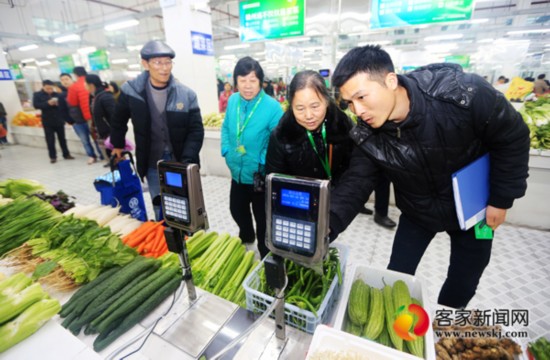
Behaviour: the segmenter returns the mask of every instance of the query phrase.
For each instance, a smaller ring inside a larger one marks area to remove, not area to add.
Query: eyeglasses
[[[174,61],[171,60],[167,61],[152,60],[148,62],[154,67],[157,68],[166,67],[170,67],[174,65]]]

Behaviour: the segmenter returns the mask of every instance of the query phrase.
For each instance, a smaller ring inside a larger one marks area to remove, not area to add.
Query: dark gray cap
[[[174,58],[175,54],[174,50],[165,43],[161,41],[157,40],[153,40],[146,43],[143,47],[140,52],[141,58],[147,60],[157,57],[167,57]]]

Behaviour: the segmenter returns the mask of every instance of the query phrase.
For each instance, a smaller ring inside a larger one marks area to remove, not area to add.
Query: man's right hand
[[[115,155],[116,157],[116,162],[120,161],[122,157],[122,155],[123,149],[118,148],[114,148],[112,151],[112,155]]]

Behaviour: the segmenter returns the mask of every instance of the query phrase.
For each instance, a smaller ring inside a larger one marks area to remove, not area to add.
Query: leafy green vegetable
[[[11,198],[16,198],[23,195],[30,195],[36,192],[43,191],[45,190],[43,186],[39,183],[37,181],[25,179],[8,179],[0,183],[0,195]]]

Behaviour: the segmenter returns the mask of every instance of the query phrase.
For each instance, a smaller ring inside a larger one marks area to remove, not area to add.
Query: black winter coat
[[[96,92],[92,98],[90,95],[91,107],[93,121],[100,139],[105,139],[111,134],[111,124],[115,111],[116,104],[113,93],[100,88],[96,90]]]
[[[65,121],[60,115],[58,110],[58,106],[54,105],[49,105],[48,102],[51,98],[58,98],[59,94],[55,93],[49,94],[43,90],[33,93],[33,107],[41,110],[41,117],[43,126],[63,126]]]
[[[204,138],[204,129],[196,94],[191,89],[180,83],[172,76],[169,82],[166,109],[166,120],[173,152],[177,161],[188,163],[200,164],[199,154]],[[141,178],[145,177],[148,168],[151,145],[151,120],[145,87],[149,79],[149,73],[145,71],[135,79],[127,82],[122,86],[111,128],[111,142],[115,148],[125,148],[125,135],[128,128],[127,124],[130,117],[133,124],[136,143],[136,158],[138,172]]]
[[[357,214],[373,189],[379,172],[383,172],[394,185],[396,204],[405,216],[432,232],[459,230],[452,188],[452,174],[489,151],[491,164],[490,175],[490,196],[488,204],[498,208],[506,209],[511,207],[514,200],[525,195],[528,172],[529,146],[529,131],[521,116],[504,97],[480,76],[463,72],[458,65],[446,64],[432,64],[400,77],[399,84],[407,90],[410,101],[410,108],[407,118],[399,124],[388,120],[377,132],[361,120],[350,134],[358,147],[354,152],[349,167],[340,184],[331,195],[331,228],[334,236],[344,230]]]
[[[328,177],[318,156],[313,149],[306,133],[306,129],[299,125],[294,117],[290,108],[283,116],[278,125],[271,133],[266,158],[266,173],[278,173],[322,179],[327,179]],[[339,110],[335,105],[330,105],[326,117],[327,146],[332,148],[332,186],[336,183],[348,166],[353,148],[353,142],[348,134],[354,125],[346,114]],[[318,150],[323,147],[322,135],[318,133],[313,136]]]

